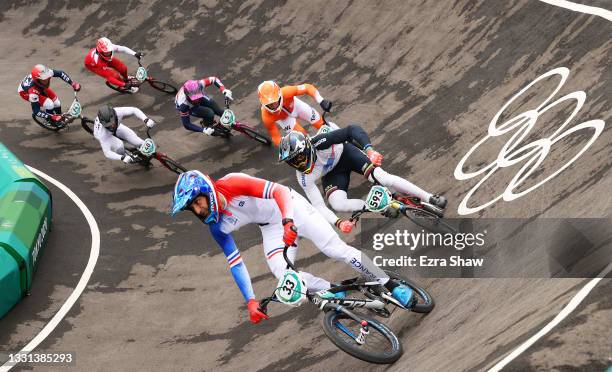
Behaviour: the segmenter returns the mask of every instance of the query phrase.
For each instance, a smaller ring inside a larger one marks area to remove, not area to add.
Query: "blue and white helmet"
[[[199,195],[203,195],[207,197],[209,206],[209,214],[203,223],[209,224],[218,222],[219,218],[218,200],[215,188],[214,183],[208,176],[196,170],[192,170],[180,174],[176,183],[173,194],[173,200],[171,214],[174,215],[189,206]]]

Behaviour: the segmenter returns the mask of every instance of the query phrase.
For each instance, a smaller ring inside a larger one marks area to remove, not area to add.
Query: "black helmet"
[[[98,112],[97,116],[100,122],[104,127],[108,129],[114,125],[118,124],[118,120],[116,112],[111,106],[107,105],[100,108]]]
[[[312,172],[316,159],[316,149],[313,148],[309,137],[298,131],[291,131],[281,139],[279,150],[279,162],[285,162],[301,172],[308,174]]]

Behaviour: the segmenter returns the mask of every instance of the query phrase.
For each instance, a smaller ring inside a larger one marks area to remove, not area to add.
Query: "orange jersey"
[[[281,134],[277,125],[281,125],[284,131],[294,130],[298,130],[306,134],[307,133],[298,122],[297,118],[306,120],[312,124],[318,129],[323,123],[323,121],[318,113],[313,108],[307,109],[303,106],[310,106],[299,100],[296,101],[295,97],[307,94],[313,98],[318,104],[323,99],[316,88],[316,87],[310,84],[303,84],[295,86],[285,86],[281,88],[282,100],[282,108],[276,113],[272,113],[262,107],[261,112],[262,120],[271,137],[273,142],[278,145],[281,138]]]

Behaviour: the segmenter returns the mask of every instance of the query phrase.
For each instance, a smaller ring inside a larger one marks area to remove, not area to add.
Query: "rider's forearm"
[[[133,56],[137,53],[136,52],[129,48],[124,46],[116,45],[115,46],[115,51],[122,53],[128,54]]]
[[[193,124],[189,119],[187,116],[187,118],[181,117],[181,122],[185,129],[196,132],[203,132],[203,130],[202,126]]]
[[[143,121],[148,118],[147,117],[144,113],[144,112],[139,109],[135,107],[116,107],[115,110],[120,120],[125,117],[134,116],[138,118],[142,121]]]
[[[337,215],[331,210],[327,207],[323,198],[321,194],[315,185],[311,185],[303,188],[305,192],[307,197],[312,205],[323,215],[328,223],[334,225],[338,219]]]
[[[250,299],[255,299],[255,295],[252,286],[251,280],[248,271],[244,263],[240,258],[240,262],[232,266],[230,263],[230,268],[233,278],[247,303]]]
[[[209,225],[210,232],[217,243],[223,251],[229,265],[232,275],[244,298],[248,303],[248,300],[255,298],[250,277],[245,264],[243,262],[239,251],[231,235],[222,231],[219,223],[215,224]]]
[[[73,81],[72,80],[64,71],[55,69],[53,71],[54,75],[52,76],[61,78],[62,80],[71,85],[72,85]]]
[[[226,89],[224,85],[219,78],[218,78],[214,76],[210,76],[201,80],[204,86],[206,87],[213,84],[222,92]]]
[[[366,132],[358,125],[351,124],[346,127],[315,136],[312,140],[318,150],[323,150],[328,148],[332,145],[347,142],[353,143],[354,145],[363,150],[370,146],[370,139]]]

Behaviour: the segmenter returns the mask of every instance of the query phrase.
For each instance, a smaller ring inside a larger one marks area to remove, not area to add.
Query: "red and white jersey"
[[[102,58],[97,51],[95,47],[89,50],[89,51],[85,59],[84,64],[92,67],[105,66],[109,64],[110,60],[106,60]],[[124,53],[133,56],[137,53],[129,48],[124,46],[118,45],[112,45],[113,53],[116,52]],[[112,56],[110,58],[112,61]]]
[[[293,218],[293,208],[289,188],[279,184],[242,173],[231,173],[215,182],[216,192],[225,198],[227,204],[221,211],[220,223],[222,232],[228,234],[250,223],[264,224],[280,222],[283,218]]]

